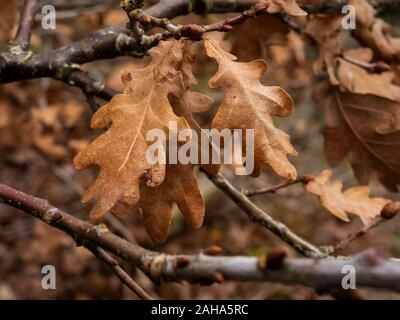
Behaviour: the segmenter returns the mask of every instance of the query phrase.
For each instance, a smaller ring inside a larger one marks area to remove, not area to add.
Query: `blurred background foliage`
[[[86,220],[89,207],[81,204],[80,197],[95,175],[95,170],[76,171],[71,163],[73,156],[100,133],[90,129],[89,124],[92,113],[80,91],[49,79],[42,79],[0,85],[0,181],[31,194],[47,199],[53,204]],[[69,237],[16,210],[0,205],[0,299],[136,299],[107,268],[83,248],[77,247]],[[294,115],[276,122],[278,126],[289,134],[300,156],[291,159],[300,174],[316,174],[328,167],[323,152],[323,131],[327,102],[315,103],[311,97],[313,82],[312,62],[318,54],[313,46],[269,16],[263,16],[240,25],[230,34],[210,34],[213,38],[218,39],[242,61],[264,58],[270,67],[262,82],[284,87],[294,99],[296,108]],[[154,246],[145,232],[139,215],[119,221],[111,216],[107,222],[110,229],[126,236],[146,247],[173,253],[196,253],[212,245],[220,245],[226,255],[260,255],[277,246],[284,246],[280,240],[266,230],[251,223],[235,204],[211,184],[205,176],[199,174],[202,193],[206,203],[205,225],[198,232],[191,229],[180,214],[175,214],[171,233],[166,243],[160,247]],[[310,241],[318,245],[334,244],[362,226],[360,220],[355,218],[349,223],[342,222],[324,210],[315,196],[306,193],[301,185],[294,185],[275,194],[261,195],[254,198],[257,205]],[[123,23],[126,18],[117,1],[72,0],[56,0],[52,2],[57,8],[57,30],[42,30],[38,20],[32,41],[33,51],[38,52],[65,45],[105,26]],[[135,279],[153,296],[171,299],[326,299],[330,296],[319,296],[312,290],[304,287],[265,283],[225,283],[206,287],[182,283],[155,285],[138,271],[129,268]],[[364,248],[384,246],[395,256],[400,256],[400,219],[373,230],[346,249],[345,254],[357,252]],[[92,63],[86,66],[95,77],[108,83],[111,87],[121,90],[120,73],[122,69],[144,66],[148,61],[148,56],[141,59],[127,57]],[[196,89],[212,96],[216,107],[224,96],[206,86],[217,65],[207,58],[199,45],[194,44],[197,55],[194,71],[199,81]],[[223,171],[237,187],[250,189],[278,184],[283,181],[266,169],[259,178],[234,177],[232,167],[224,166]],[[44,291],[41,287],[41,267],[47,264],[55,265],[57,272],[57,290]],[[345,163],[334,170],[334,177],[344,181],[346,187],[357,185],[349,165]],[[176,23],[208,23],[221,19],[221,15],[196,16],[190,15],[176,19]],[[379,15],[389,22],[400,24],[399,12],[383,9]],[[364,290],[365,295],[370,298],[399,298],[389,292]],[[389,196],[393,200],[400,199],[399,195],[389,194],[379,184],[373,184],[373,194]],[[203,126],[210,124],[215,108],[196,117]],[[4,48],[13,30],[7,30],[0,38],[0,47]],[[344,41],[351,45],[350,37],[344,33]]]

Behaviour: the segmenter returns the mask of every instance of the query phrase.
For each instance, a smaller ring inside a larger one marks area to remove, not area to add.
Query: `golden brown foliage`
[[[260,77],[267,71],[267,66],[264,60],[256,60],[250,63],[236,62],[236,57],[223,50],[217,42],[206,39],[205,44],[208,55],[217,60],[219,67],[218,71],[209,82],[210,88],[223,88],[225,92],[225,98],[212,123],[212,127],[221,130],[228,128],[254,129],[255,133],[254,147],[255,151],[255,168],[253,176],[259,176],[262,167],[266,164],[270,165],[278,175],[287,180],[292,180],[296,178],[296,170],[286,157],[287,154],[293,155],[297,154],[290,142],[290,137],[285,133],[275,127],[272,120],[272,116],[287,117],[293,112],[294,106],[292,99],[282,88],[273,86],[264,86],[260,81]],[[245,142],[243,142],[243,148],[245,148]]]
[[[305,189],[309,192],[319,196],[322,204],[327,210],[340,219],[344,221],[349,221],[347,213],[350,213],[359,216],[362,221],[365,225],[371,222],[376,217],[380,215],[382,209],[390,200],[379,198],[371,198],[369,195],[370,191],[368,186],[360,186],[347,189],[343,193],[342,189],[344,184],[339,180],[329,181],[332,174],[331,170],[325,170],[317,177],[306,184]]]

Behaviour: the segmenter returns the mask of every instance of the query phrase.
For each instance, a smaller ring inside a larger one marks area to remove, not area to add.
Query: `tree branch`
[[[328,256],[315,246],[310,243],[296,234],[281,222],[275,220],[268,214],[253,203],[247,196],[242,193],[231,184],[226,179],[221,173],[214,176],[201,169],[215,185],[236,203],[248,216],[252,221],[268,229],[303,255],[310,257],[318,257],[322,258]]]
[[[159,38],[150,36],[144,37],[141,41],[129,35],[130,31],[126,27],[120,26],[113,26],[93,32],[86,38],[70,44],[61,48],[52,50],[47,52],[20,59],[13,54],[6,52],[0,54],[0,84],[10,82],[44,77],[48,77],[63,81],[68,83],[69,74],[83,64],[103,59],[110,59],[126,55],[141,57],[152,47],[158,44]],[[212,12],[227,12],[229,9],[234,11],[243,9],[243,5],[234,5],[229,1],[230,5],[226,5],[227,0],[222,1],[218,0],[212,2],[212,8],[205,5],[206,1],[198,1],[195,7],[190,8],[191,1],[187,0],[181,1],[162,1],[144,11],[155,17],[171,18],[191,12],[201,13]]]
[[[350,63],[360,67],[363,68],[369,72],[374,73],[381,73],[383,72],[388,71],[392,68],[389,65],[382,61],[375,62],[371,63],[366,62],[357,60],[344,54],[340,52],[336,54],[336,56]]]
[[[320,248],[324,251],[331,255],[334,255],[338,253],[342,250],[349,246],[352,243],[363,236],[369,231],[374,228],[378,226],[387,220],[380,216],[375,219],[369,224],[365,226],[361,229],[353,234],[349,235],[347,238],[332,246],[327,246]]]
[[[24,3],[23,10],[21,15],[19,27],[15,38],[13,41],[13,45],[18,46],[22,51],[26,51],[29,47],[31,35],[31,31],[35,16],[37,8],[37,0],[25,0]]]
[[[315,178],[311,175],[307,174],[305,175],[292,181],[288,181],[278,185],[270,187],[263,188],[252,190],[245,190],[247,189],[242,190],[242,192],[245,196],[250,197],[258,195],[271,193],[275,193],[279,190],[283,189],[287,187],[295,184],[302,183],[304,184],[309,182]]]
[[[224,32],[231,31],[235,25],[238,25],[243,23],[250,18],[254,18],[263,14],[267,14],[267,8],[269,7],[270,3],[266,1],[260,1],[250,8],[250,9],[243,12],[239,15],[231,18],[227,18],[221,21],[207,25],[188,24],[186,25],[174,25],[166,18],[157,18],[145,13],[141,10],[139,10],[135,7],[123,5],[123,7],[127,13],[130,21],[129,25],[132,30],[137,22],[141,24],[141,25],[146,27],[155,26],[166,29],[168,31],[161,35],[162,39],[186,37],[193,40],[201,40],[203,35],[207,32],[217,31],[220,32]],[[129,3],[129,0],[125,1]]]
[[[379,226],[383,223],[394,218],[398,214],[400,210],[400,202],[391,202],[383,207],[381,214],[377,217],[371,222],[355,233],[350,235],[345,239],[336,244],[337,245],[321,247],[321,251],[322,250],[330,255],[335,255],[342,250],[349,246],[349,245],[363,236],[368,232],[373,229]]]
[[[218,279],[220,274],[225,280],[246,281],[269,281],[290,284],[299,284],[313,288],[320,292],[328,292],[330,288],[340,288],[343,277],[342,271],[344,266],[353,266],[356,271],[357,286],[382,287],[389,289],[400,291],[400,264],[384,257],[378,251],[370,250],[348,259],[322,259],[318,260],[306,258],[285,258],[280,265],[264,269],[260,268],[259,258],[251,257],[225,257],[201,256],[187,256],[187,266],[180,269],[174,268],[174,262],[177,258],[173,256],[166,256],[160,274],[168,281],[186,280],[192,282],[198,282],[204,279]]]
[[[155,300],[151,296],[134,281],[121,267],[116,259],[115,259],[103,249],[90,243],[84,245],[87,249],[100,260],[104,261],[113,271],[117,276],[120,280],[123,283],[133,292],[139,297],[143,300]]]
[[[36,198],[0,183],[0,196],[7,205],[18,208],[50,225],[67,233],[76,241],[80,243],[87,241],[124,259],[128,262],[140,268],[155,280],[174,281],[186,280],[193,283],[209,284],[226,280],[245,281],[268,281],[289,284],[299,284],[311,287],[320,292],[327,291],[331,288],[340,287],[343,276],[342,272],[343,266],[350,265],[356,269],[357,285],[378,288],[383,288],[400,291],[400,264],[392,259],[387,259],[377,251],[371,250],[347,259],[329,259],[287,258],[281,255],[279,259],[272,253],[266,257],[269,263],[263,264],[264,258],[237,256],[238,257],[195,255],[167,255],[142,248],[96,226],[75,217],[49,204],[46,200]]]
[[[163,37],[162,34],[150,36],[143,35],[138,39],[130,35],[130,31],[124,26],[113,26],[93,32],[86,38],[63,47],[40,54],[19,56],[9,52],[0,53],[0,84],[16,81],[47,77],[62,81],[68,84],[80,87],[86,93],[90,91],[97,96],[107,99],[115,93],[110,90],[105,91],[94,81],[71,81],[71,75],[83,64],[103,59],[110,59],[124,55],[141,57],[152,47],[156,46]],[[157,18],[164,18],[168,19],[193,12],[198,14],[236,12],[242,12],[258,2],[254,0],[241,0],[237,1],[223,0],[162,0],[144,11],[147,15]],[[326,11],[327,6],[319,8]],[[306,9],[311,10],[312,6]]]

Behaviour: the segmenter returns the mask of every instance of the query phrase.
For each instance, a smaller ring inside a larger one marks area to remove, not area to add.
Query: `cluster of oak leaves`
[[[161,43],[149,52],[153,61],[143,69],[124,71],[122,77],[125,88],[124,92],[116,96],[96,113],[91,122],[91,127],[97,129],[111,127],[91,144],[77,155],[74,161],[76,168],[82,169],[92,165],[100,166],[100,173],[83,197],[83,202],[94,201],[91,218],[98,221],[110,210],[114,213],[124,215],[141,209],[146,230],[152,239],[158,243],[165,241],[171,222],[174,202],[193,227],[198,228],[202,225],[205,209],[193,165],[170,164],[149,165],[145,158],[148,145],[145,138],[148,131],[155,128],[163,129],[168,137],[168,122],[177,121],[179,130],[191,128],[199,133],[202,129],[193,119],[192,114],[205,111],[213,104],[211,99],[189,88],[196,83],[191,66],[193,60],[190,41],[181,39]],[[344,53],[346,60],[337,56],[337,50],[340,46],[341,17],[315,17],[306,24],[304,31],[319,47],[320,55],[314,66],[315,72],[327,71],[327,80],[316,87],[314,96],[320,99],[330,97],[331,105],[327,119],[325,137],[327,157],[331,165],[337,165],[345,156],[349,158],[357,178],[363,183],[367,183],[371,175],[376,175],[388,190],[396,191],[399,180],[400,145],[399,116],[400,87],[392,83],[396,75],[390,70],[376,74],[348,60],[353,58],[362,63],[368,63],[374,56],[373,49],[377,49],[381,57],[389,60],[398,57],[400,43],[387,32],[388,26],[375,17],[374,9],[365,1],[349,1],[356,7],[358,36],[366,40],[371,48],[355,48]],[[297,155],[288,135],[274,126],[273,117],[288,117],[294,110],[293,100],[282,88],[262,85],[259,78],[266,72],[267,66],[263,59],[250,62],[236,62],[236,57],[222,49],[217,41],[207,39],[203,41],[207,55],[218,62],[218,71],[209,82],[209,87],[224,89],[224,98],[211,125],[215,129],[255,129],[255,167],[254,176],[258,176],[263,166],[268,165],[284,180],[296,179],[296,170],[288,160],[287,155]],[[319,195],[324,206],[332,213],[343,220],[348,221],[347,213],[357,214],[365,224],[370,223],[390,200],[379,198],[369,198],[369,186],[354,187],[342,192],[342,182],[330,180],[331,171],[327,170],[304,186],[307,191]],[[275,6],[289,14],[298,16],[305,15],[294,1],[274,1]],[[219,165],[209,165],[202,168],[212,174],[217,174]]]
[[[111,128],[75,157],[75,166],[80,169],[95,164],[101,167],[99,176],[83,197],[84,202],[93,199],[97,202],[91,212],[91,217],[96,220],[104,215],[111,209],[117,214],[140,208],[143,212],[144,224],[153,241],[160,242],[165,241],[171,222],[174,201],[194,228],[199,228],[202,223],[205,210],[203,201],[192,164],[149,165],[146,159],[147,144],[146,137],[148,130],[158,128],[165,130],[168,137],[169,121],[176,121],[178,130],[193,128],[198,131],[201,129],[192,118],[192,113],[208,109],[212,102],[208,97],[190,90],[190,85],[196,83],[190,67],[192,59],[189,49],[190,44],[183,40],[174,40],[161,43],[151,51],[152,61],[146,68],[124,72],[122,78],[126,88],[124,93],[116,96],[95,114],[91,123],[92,128],[103,128],[112,123]],[[273,126],[272,116],[287,116],[293,111],[293,102],[287,93],[279,87],[267,87],[262,85],[259,80],[266,70],[266,63],[260,59],[249,63],[235,62],[235,57],[222,49],[217,42],[205,39],[204,43],[208,55],[216,59],[219,65],[219,70],[209,83],[212,88],[225,88],[225,98],[212,123],[212,127],[218,129],[255,128],[255,175],[258,175],[263,164],[267,163],[281,176],[286,179],[296,179],[296,171],[286,158],[286,154],[297,154],[289,141],[289,136]],[[218,173],[219,165],[209,165],[205,169],[214,174]],[[175,99],[167,99],[172,94]]]

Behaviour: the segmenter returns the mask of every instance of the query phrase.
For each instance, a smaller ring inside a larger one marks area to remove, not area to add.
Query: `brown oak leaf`
[[[156,187],[151,187],[144,185],[141,189],[141,197],[136,208],[142,208],[144,224],[147,232],[153,241],[157,243],[162,243],[166,240],[172,219],[173,208],[173,204],[176,203],[179,209],[194,229],[200,228],[203,222],[205,211],[205,206],[198,184],[193,165],[187,165],[178,164],[174,165],[167,165],[166,170],[166,177],[162,184]]]
[[[327,210],[340,219],[349,222],[348,213],[349,213],[359,216],[364,225],[369,224],[375,217],[379,216],[384,206],[391,201],[383,198],[372,198],[369,196],[370,190],[368,186],[358,186],[342,191],[343,183],[339,180],[331,181],[330,178],[332,174],[332,170],[324,170],[321,174],[305,186],[306,191],[315,194],[319,196],[322,204]]]
[[[267,66],[264,60],[257,60],[250,62],[236,62],[236,57],[225,51],[220,47],[219,43],[211,40],[205,40],[205,45],[208,56],[215,59],[219,66],[217,72],[208,83],[211,88],[225,88],[225,97],[212,123],[212,127],[221,130],[227,128],[232,129],[254,129],[254,145],[255,155],[253,176],[258,176],[263,165],[267,164],[271,166],[278,175],[287,180],[295,179],[297,174],[296,169],[286,158],[287,154],[296,155],[297,153],[291,144],[289,135],[275,127],[273,123],[273,116],[286,117],[293,113],[294,105],[292,99],[282,88],[274,86],[264,86],[260,81],[261,76],[266,72]],[[245,150],[245,141],[243,141],[241,150]]]
[[[147,160],[146,154],[149,143],[145,139],[150,129],[162,129],[168,138],[170,120],[177,122],[177,131],[190,128],[188,124],[184,118],[175,115],[167,96],[182,86],[181,74],[177,69],[182,58],[183,41],[163,42],[151,51],[152,62],[145,68],[126,72],[121,76],[126,87],[125,92],[116,96],[92,116],[91,127],[97,129],[111,126],[108,130],[77,155],[74,161],[77,168],[82,169],[92,165],[100,166],[100,172],[96,180],[88,189],[82,199],[83,203],[93,199],[96,203],[91,212],[91,218],[96,220],[102,217],[114,206],[117,201],[132,206],[140,199],[140,179],[145,176],[146,184],[155,187],[163,182],[165,175],[165,165],[160,164],[150,165]]]
[[[266,55],[268,48],[271,43],[286,43],[286,35],[288,32],[288,28],[273,15],[262,15],[257,17],[257,19],[250,19],[244,24],[228,33],[226,37],[232,47],[230,51],[240,59],[242,58],[251,59],[257,59]]]
[[[379,73],[372,73],[367,71],[366,69],[356,65],[343,59],[337,59],[338,63],[336,70],[336,79],[338,79],[342,91],[350,92],[363,95],[365,94],[369,94],[400,102],[400,87],[393,83],[395,76],[394,72],[390,71]],[[368,63],[372,61],[373,54],[372,50],[368,48],[358,48],[356,49],[349,50],[344,53],[345,57],[353,59],[357,61]]]
[[[325,134],[325,152],[330,165],[337,166],[345,157],[349,158],[351,164],[357,178],[362,184],[367,184],[371,176],[376,176],[385,187],[392,191],[397,191],[397,187],[400,183],[400,103],[381,97],[373,95],[361,95],[334,90],[331,105],[327,116]]]
[[[175,114],[184,117],[192,129],[196,132],[198,139],[199,152],[198,156],[199,156],[198,162],[205,170],[214,175],[218,173],[221,164],[212,164],[212,154],[214,146],[209,139],[210,143],[207,145],[203,144],[201,138],[204,132],[200,125],[195,120],[193,116],[194,113],[198,113],[206,111],[212,106],[213,100],[206,95],[191,90],[190,87],[197,84],[197,80],[193,74],[192,65],[195,59],[194,55],[190,50],[189,44],[184,50],[182,62],[179,70],[180,70],[182,74],[183,86],[182,90],[178,91],[170,98]],[[201,154],[206,152],[209,154],[208,163],[201,163]]]
[[[369,72],[360,66],[338,57],[335,68],[334,81],[330,78],[332,85],[339,84],[332,87],[331,104],[327,116],[325,134],[325,152],[330,166],[337,166],[345,157],[349,159],[357,179],[363,184],[367,184],[372,176],[376,176],[385,187],[392,191],[397,191],[397,186],[400,182],[400,101],[400,87],[393,83],[395,76],[391,70],[377,74]],[[345,52],[344,56],[348,59],[356,60],[362,63],[369,63],[374,55],[369,48],[357,48]]]
[[[160,244],[166,240],[169,231],[172,218],[173,208],[173,204],[176,203],[179,209],[189,222],[192,227],[196,229],[200,228],[202,224],[205,212],[204,202],[200,192],[193,164],[167,164],[164,181],[158,186],[152,187],[142,183],[140,189],[140,200],[136,205],[129,207],[130,206],[118,205],[112,210],[114,214],[122,215],[126,215],[141,209],[146,230],[153,241]],[[190,51],[188,44],[183,51],[183,56],[178,69],[181,73],[183,86],[178,90],[174,91],[170,97],[171,104],[176,114],[185,118],[191,127],[200,136],[202,129],[198,123],[193,119],[193,113],[205,111],[211,106],[213,101],[208,97],[200,93],[196,92],[190,90],[190,86],[197,83],[192,71],[192,64],[194,57]],[[203,167],[208,171],[217,174],[220,165],[204,165]]]

